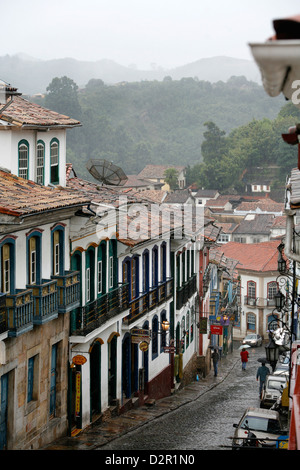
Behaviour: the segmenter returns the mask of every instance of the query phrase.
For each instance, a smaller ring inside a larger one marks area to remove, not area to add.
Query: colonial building
[[[0,371],[1,416],[0,435],[0,449],[25,449],[36,448],[67,432],[68,426],[67,402],[68,384],[69,316],[72,309],[78,306],[80,301],[79,272],[71,269],[69,253],[70,219],[89,204],[89,199],[82,195],[55,185],[65,183],[65,146],[66,128],[78,125],[77,121],[29,103],[18,95],[16,89],[4,86],[5,103],[1,103],[0,118],[0,164],[7,169],[0,171],[0,238],[1,258]]]
[[[274,297],[278,290],[277,277],[279,274],[277,264],[278,252],[277,248],[281,242],[277,240],[251,244],[246,244],[235,242],[229,242],[216,250],[222,253],[227,257],[238,261],[236,269],[240,278],[241,313],[239,323],[234,325],[234,339],[241,339],[247,334],[251,332],[260,334],[264,339],[268,339],[268,326],[271,321],[279,315],[275,310],[275,301]]]
[[[81,124],[75,120],[28,102],[12,87],[4,86],[1,96],[0,121],[0,210],[1,311],[0,316],[0,388],[1,402],[0,449],[36,449],[65,434],[73,435],[107,413],[120,412],[151,399],[161,398],[195,377],[198,368],[197,359],[200,353],[207,357],[209,336],[207,331],[199,333],[199,311],[198,288],[200,280],[200,254],[204,247],[205,239],[203,222],[194,229],[194,215],[187,221],[185,217],[195,206],[191,204],[169,204],[162,207],[132,188],[102,186],[77,178],[70,165],[66,165],[66,130]]]

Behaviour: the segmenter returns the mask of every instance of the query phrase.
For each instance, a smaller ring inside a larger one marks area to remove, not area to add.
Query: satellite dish
[[[86,167],[89,172],[96,180],[100,181],[105,184],[110,185],[123,186],[128,179],[126,175],[122,169],[113,163],[103,159],[101,160],[91,159],[87,162]]]

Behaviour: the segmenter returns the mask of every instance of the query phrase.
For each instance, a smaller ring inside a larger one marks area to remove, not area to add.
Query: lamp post
[[[278,360],[279,354],[279,348],[276,344],[270,331],[269,334],[269,342],[267,346],[265,348],[267,361],[269,362],[272,368],[273,373],[274,371]]]
[[[274,294],[275,306],[277,311],[281,311],[283,309],[285,302],[285,296],[282,294],[280,290],[279,289],[275,295]]]

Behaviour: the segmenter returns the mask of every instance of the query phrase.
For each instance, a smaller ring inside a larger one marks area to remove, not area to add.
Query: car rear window
[[[271,433],[276,433],[280,431],[280,424],[278,420],[271,419],[269,418],[258,417],[246,416],[241,425],[242,430],[243,429],[247,429],[247,425],[252,431],[261,431]]]
[[[267,389],[273,389],[281,391],[284,387],[285,385],[285,381],[281,381],[269,380]]]

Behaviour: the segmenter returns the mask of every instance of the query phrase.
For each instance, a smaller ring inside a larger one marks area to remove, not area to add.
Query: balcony
[[[127,317],[123,319],[123,324],[129,325],[141,317],[146,313],[155,308],[167,300],[172,296],[172,279],[169,279],[160,283],[158,287],[153,288],[148,292],[144,293],[137,298],[132,300],[129,304],[130,309],[130,313]]]
[[[8,329],[8,322],[6,304],[6,294],[0,293],[0,334],[6,332]]]
[[[62,275],[51,276],[51,280],[56,280],[57,284],[58,296],[58,313],[65,313],[70,311],[80,306],[80,282],[79,271],[67,271]]]
[[[71,335],[75,335],[85,336],[102,325],[110,319],[129,308],[128,299],[128,286],[124,284],[98,298],[82,307],[77,308],[72,312],[70,325]]]
[[[31,289],[17,289],[14,294],[6,294],[6,311],[7,323],[8,335],[12,337],[16,337],[33,329],[33,320],[34,306],[33,293]],[[2,314],[2,308],[1,311]]]
[[[45,280],[43,279],[40,285],[29,285],[26,287],[32,289],[34,303],[34,307],[33,324],[40,325],[52,320],[58,317],[58,299],[57,280]]]
[[[186,304],[189,299],[197,290],[197,283],[196,285],[197,276],[195,273],[191,278],[180,287],[176,289],[176,309],[179,310]]]
[[[266,308],[264,307],[274,308],[275,306],[275,299],[272,299],[260,297],[256,297],[244,296],[244,305],[251,306],[249,307]]]

